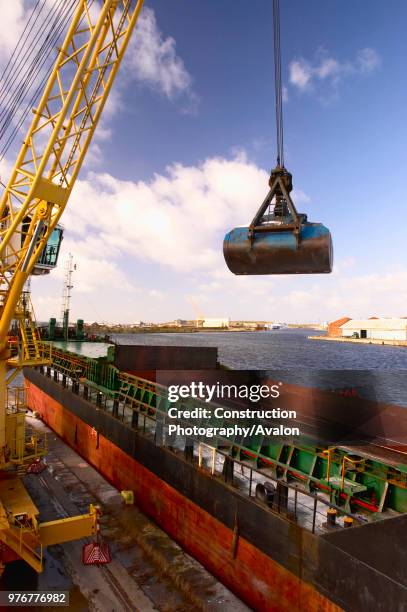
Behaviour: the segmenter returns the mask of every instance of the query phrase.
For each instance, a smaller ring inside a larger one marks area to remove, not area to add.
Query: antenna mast
[[[63,333],[63,338],[67,341],[69,337],[69,315],[70,309],[71,289],[73,288],[72,281],[72,276],[73,272],[76,268],[76,264],[73,264],[73,255],[69,252],[68,258],[65,264],[64,282],[63,286],[62,301],[61,320]]]

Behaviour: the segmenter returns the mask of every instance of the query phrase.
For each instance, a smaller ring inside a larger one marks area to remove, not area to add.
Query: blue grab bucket
[[[223,245],[224,258],[230,271],[236,275],[289,274],[308,274],[331,273],[333,264],[333,249],[330,231],[321,223],[303,222],[297,234],[291,230],[269,231],[253,231],[248,227],[241,227],[235,228],[226,234]]]

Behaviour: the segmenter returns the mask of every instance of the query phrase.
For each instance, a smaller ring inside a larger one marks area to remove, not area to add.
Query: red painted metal
[[[43,472],[47,467],[47,466],[41,459],[37,459],[27,467],[27,470],[26,470],[28,474],[39,474]]]
[[[84,545],[82,551],[82,563],[85,565],[96,565],[109,564],[111,561],[111,554],[110,549],[107,543],[96,541],[92,542]]]

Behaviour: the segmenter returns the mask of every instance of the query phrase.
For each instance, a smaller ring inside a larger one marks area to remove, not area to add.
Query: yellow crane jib
[[[7,490],[1,486],[5,469],[14,464],[17,446],[11,453],[10,445],[17,435],[20,442],[18,448],[27,448],[21,414],[24,410],[16,412],[12,418],[7,406],[6,368],[10,355],[7,337],[12,320],[20,318],[25,321],[26,349],[18,363],[28,365],[39,361],[38,346],[26,310],[20,308],[24,285],[38,262],[40,270],[45,271],[55,265],[62,233],[58,223],[67,204],[90,144],[143,4],[143,0],[104,0],[101,4],[89,0],[78,0],[76,7],[39,102],[33,112],[33,117],[7,184],[0,200],[0,520],[0,541],[15,550],[18,535],[3,500]],[[43,542],[66,541],[67,533],[92,534],[92,519],[73,518],[40,527]],[[31,543],[23,539],[21,556],[38,571],[42,568],[42,555],[35,551]],[[35,535],[36,510],[27,494],[19,497],[28,508],[27,512],[19,512],[23,516],[30,516],[31,536]],[[47,252],[50,239],[55,242]]]

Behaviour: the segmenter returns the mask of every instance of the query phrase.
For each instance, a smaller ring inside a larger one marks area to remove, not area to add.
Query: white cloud
[[[246,223],[251,219],[266,193],[268,174],[241,157],[231,160],[212,158],[197,167],[176,164],[169,167],[166,175],[156,175],[151,182],[121,181],[108,174],[90,174],[88,180],[78,181],[63,223],[76,241],[83,241],[85,247],[90,235],[96,235],[103,240],[104,249],[118,253],[126,253],[177,271],[187,271],[210,269],[219,264],[219,252],[217,240],[221,241],[226,229],[232,224]]]
[[[7,183],[8,180],[12,170],[12,167],[10,163],[4,157],[0,162],[0,180],[3,184]]]
[[[11,3],[10,0],[0,0],[0,12],[1,16],[0,25],[0,63],[4,64],[4,58],[10,54],[14,48],[18,39],[20,33],[23,27],[23,22],[26,15],[22,0],[13,0]]]
[[[301,91],[307,91],[311,90],[321,83],[327,83],[331,86],[336,86],[340,80],[348,76],[358,74],[368,74],[379,68],[381,64],[381,59],[377,52],[370,47],[359,50],[354,60],[342,62],[331,56],[327,56],[325,52],[320,50],[317,54],[316,60],[312,62],[303,58],[292,60],[289,66],[289,83]]]
[[[90,173],[86,179],[78,181],[62,221],[66,229],[63,244],[63,252],[73,251],[78,267],[73,279],[73,317],[81,316],[89,320],[101,319],[113,321],[158,320],[195,317],[198,313],[207,316],[229,316],[233,318],[292,321],[309,321],[335,319],[344,314],[352,317],[367,316],[372,314],[407,315],[407,272],[402,269],[376,269],[373,256],[371,270],[366,268],[362,271],[352,256],[336,261],[332,275],[311,276],[237,277],[230,273],[223,260],[222,245],[224,233],[236,225],[248,223],[267,191],[268,173],[251,162],[241,153],[233,159],[211,158],[196,166],[171,165],[165,174],[156,176],[150,181],[122,181],[108,174]],[[63,256],[58,269],[47,278],[36,279],[34,285],[34,304],[40,291],[37,317],[43,320],[56,313],[50,310],[56,303],[52,296],[61,295],[63,268]],[[307,204],[311,198],[297,189],[295,202]]]
[[[192,110],[191,104],[195,109],[197,97],[193,91],[192,78],[186,68],[183,60],[177,53],[175,40],[172,36],[165,37],[158,27],[154,11],[145,7],[140,15],[132,41],[125,60],[128,68],[133,71],[132,77],[151,86],[171,100],[179,99],[183,96],[189,103],[189,109]]]
[[[111,129],[108,122],[124,107],[123,98],[129,85],[142,84],[146,85],[176,104],[181,111],[189,113],[196,112],[198,104],[198,97],[193,89],[193,80],[182,59],[177,52],[175,39],[170,36],[165,36],[160,30],[153,10],[145,6],[141,13],[124,59],[126,69],[122,69],[117,82],[110,94],[103,114],[101,123],[98,127],[95,137],[97,141],[105,141],[111,138]],[[19,36],[25,26],[32,7],[34,6],[34,0],[0,0],[0,11],[2,18],[0,22],[0,72],[5,65],[14,49]],[[86,162],[88,166],[98,166],[103,156],[102,152],[97,143],[93,142]],[[97,8],[99,3],[95,2],[92,7],[95,19],[98,13]],[[20,131],[24,132],[31,118],[29,115]],[[41,21],[41,15],[34,29],[35,35]],[[34,91],[29,91],[27,101]],[[52,9],[55,3],[49,1]]]
[[[366,48],[359,51],[356,61],[358,67],[360,72],[365,73],[369,73],[377,69],[381,64],[381,58],[375,50],[371,48]]]
[[[185,66],[184,62],[177,52],[175,39],[170,36],[166,36],[160,31],[153,8],[144,7],[141,12],[125,58],[126,66],[133,71],[129,77],[150,85],[172,100],[181,94],[193,95],[192,88],[192,78]],[[34,0],[0,0],[0,65],[6,61],[12,52],[34,6]],[[93,19],[97,18],[99,3],[95,2],[92,7]],[[54,3],[49,0],[50,8],[53,9]],[[41,20],[41,16],[35,27],[35,32]],[[115,105],[119,102],[115,99]]]
[[[219,271],[219,286],[215,283],[197,283],[193,295],[195,302],[201,306],[200,310],[207,316],[223,315],[238,319],[250,319],[311,322],[333,320],[345,315],[354,318],[361,318],[374,315],[381,316],[407,316],[407,272],[403,270],[388,270],[384,273],[358,273],[356,266],[348,267],[346,260],[335,263],[334,272],[330,275],[323,276],[285,277],[236,277],[227,272]]]
[[[290,63],[289,68],[290,73],[289,80],[292,85],[294,85],[300,89],[303,90],[307,88],[312,78],[312,69],[309,63],[302,59],[298,60],[294,60]]]
[[[199,103],[199,99],[193,88],[193,80],[185,65],[183,60],[177,53],[175,40],[172,36],[165,37],[159,28],[153,9],[144,6],[140,15],[124,59],[124,66],[119,74],[118,80],[110,93],[100,122],[95,133],[95,139],[92,144],[86,159],[86,167],[98,167],[103,159],[103,149],[98,145],[99,141],[107,142],[111,137],[112,131],[109,126],[112,120],[125,106],[123,99],[130,84],[137,84],[146,85],[172,102],[177,104],[181,111],[187,113],[195,113]]]

